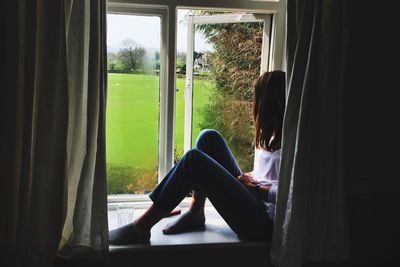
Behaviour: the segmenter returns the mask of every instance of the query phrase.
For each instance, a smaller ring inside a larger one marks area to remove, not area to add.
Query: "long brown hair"
[[[253,118],[255,126],[255,144],[256,148],[260,148],[272,152],[281,148],[282,129],[285,106],[285,89],[286,85],[285,80],[285,72],[278,70],[263,73],[254,83],[254,94],[255,98],[253,106]]]

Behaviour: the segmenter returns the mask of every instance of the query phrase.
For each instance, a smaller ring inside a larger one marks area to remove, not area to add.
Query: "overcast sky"
[[[146,48],[155,48],[159,49],[160,45],[160,17],[143,16],[121,15],[107,14],[107,25],[108,29],[107,34],[107,45],[111,48],[119,48],[123,39],[130,38]],[[187,26],[184,20],[185,14],[188,12],[185,10],[178,10],[178,23],[177,46],[177,51],[186,51],[186,46]],[[195,33],[195,51],[202,52],[212,50],[212,46],[206,41],[200,33]]]

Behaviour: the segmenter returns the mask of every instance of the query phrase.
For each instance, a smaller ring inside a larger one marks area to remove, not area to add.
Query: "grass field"
[[[108,186],[109,194],[116,193],[145,191],[152,187],[155,181],[138,181],[138,176],[154,176],[157,169],[158,149],[159,98],[159,81],[158,76],[137,74],[114,74],[108,74],[108,83],[106,127]],[[194,87],[194,122],[193,137],[197,136],[199,130],[198,124],[202,119],[200,109],[208,100],[208,96],[212,89],[212,82],[207,80],[195,80]],[[184,100],[184,79],[177,79],[175,131],[175,145],[178,150],[182,150],[183,146]],[[136,188],[141,186],[145,188],[141,190]]]

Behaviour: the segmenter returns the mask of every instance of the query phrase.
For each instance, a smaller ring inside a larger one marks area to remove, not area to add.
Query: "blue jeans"
[[[262,201],[261,201],[236,178],[242,173],[233,155],[223,137],[216,130],[203,130],[200,134],[196,142],[196,148],[188,151],[177,164],[173,167],[162,181],[150,195],[155,206],[165,215],[171,211],[193,190],[200,192],[207,197],[221,216],[241,240],[271,240],[273,223],[268,216],[266,208]]]

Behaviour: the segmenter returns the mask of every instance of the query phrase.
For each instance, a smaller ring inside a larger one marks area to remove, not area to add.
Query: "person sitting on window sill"
[[[162,181],[149,196],[153,202],[149,209],[141,216],[131,223],[113,230],[109,232],[109,244],[114,245],[120,245],[146,243],[150,241],[152,227],[171,212],[186,196],[189,192],[193,191],[191,207],[174,222],[167,224],[162,233],[168,235],[191,231],[205,230],[205,219],[204,208],[207,197],[220,215],[237,235],[240,240],[255,241],[271,241],[272,235],[281,153],[281,146],[282,128],[285,105],[285,72],[278,70],[263,73],[254,83],[253,119],[255,127],[255,145],[254,170],[243,174],[225,140],[218,131],[211,129],[203,130],[197,138],[195,148],[186,152],[182,158],[169,172]]]

